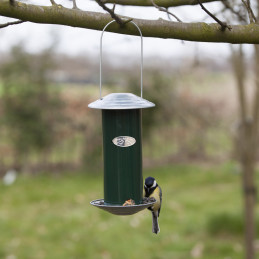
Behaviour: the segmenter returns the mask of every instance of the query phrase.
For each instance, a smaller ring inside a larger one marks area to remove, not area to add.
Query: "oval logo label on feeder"
[[[114,145],[121,147],[129,147],[135,144],[136,142],[135,138],[127,136],[120,136],[115,138],[111,141],[115,144]]]

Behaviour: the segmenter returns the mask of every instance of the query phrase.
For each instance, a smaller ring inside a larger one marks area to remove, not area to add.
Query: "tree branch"
[[[169,18],[170,16],[170,15],[174,17],[178,22],[182,22],[177,16],[170,12],[169,12],[167,8],[158,6],[159,5],[155,4],[153,0],[151,0],[152,3],[154,7],[156,7],[159,11],[166,12]]]
[[[197,5],[199,1],[195,0],[156,0],[155,2],[158,6],[167,8],[172,7],[182,6],[187,5]],[[114,3],[120,5],[139,6],[152,6],[152,3],[149,1],[151,0],[105,0],[105,3]],[[219,0],[202,0],[203,3],[218,1]]]
[[[203,23],[183,23],[167,21],[162,19],[156,20],[134,19],[134,21],[140,28],[144,37],[170,38],[190,41],[207,42],[247,43],[250,44],[259,44],[259,27],[256,23],[247,25],[233,25],[231,31],[221,31],[221,26],[214,23],[209,24]],[[110,15],[96,12],[90,12],[74,9],[70,9],[60,6],[40,6],[19,2],[19,5],[11,6],[8,1],[0,1],[0,15],[41,24],[57,24],[89,29],[96,30],[103,30],[104,26],[111,20]],[[133,24],[127,23],[123,28],[114,23],[107,28],[107,31],[123,34],[134,35],[138,35],[138,32]],[[132,19],[129,17],[119,17],[122,19]]]
[[[247,22],[246,16],[241,13],[239,9],[239,11],[234,10],[233,6],[231,6],[227,0],[223,0],[221,1],[222,3],[226,8],[227,9],[229,10],[238,17],[239,20],[243,22]]]
[[[78,9],[76,2],[76,0],[73,0],[73,9]]]
[[[214,15],[204,7],[200,0],[198,0],[198,2],[202,9],[211,17],[218,23],[221,25],[222,31],[224,31],[227,27],[230,31],[232,29],[231,26],[228,25],[224,22],[223,22],[220,20]]]
[[[250,0],[242,0],[242,1],[244,5],[247,10],[250,22],[251,23],[256,22],[256,18],[254,14],[252,9],[251,8],[250,4]]]
[[[113,9],[109,9],[102,1],[103,0],[95,0],[98,4],[100,6],[111,15],[112,18],[121,26],[122,26],[124,25],[124,21],[118,16],[116,15],[114,11],[115,10],[115,6],[114,4]]]
[[[50,0],[51,4],[53,5],[57,5],[55,1],[54,0]]]
[[[4,24],[0,24],[0,28],[4,28],[9,26],[14,25],[20,24],[26,22],[24,21],[18,20],[20,21],[9,22]]]

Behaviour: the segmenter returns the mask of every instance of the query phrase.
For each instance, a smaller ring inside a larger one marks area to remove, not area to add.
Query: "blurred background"
[[[240,56],[248,71],[244,81],[248,103],[253,99],[256,78],[252,47],[244,45],[243,52],[226,44],[184,43],[180,41],[152,39],[144,39],[144,98],[156,104],[155,108],[143,110],[143,151],[144,177],[154,176],[163,190],[163,203],[159,220],[161,232],[156,236],[151,232],[152,222],[150,211],[144,211],[132,216],[122,217],[112,215],[92,207],[88,202],[103,197],[102,158],[102,132],[100,111],[89,109],[87,104],[98,99],[99,67],[99,32],[45,25],[24,24],[0,31],[3,40],[0,45],[0,165],[0,187],[0,258],[9,259],[51,258],[55,259],[110,258],[168,258],[235,259],[244,258],[244,219],[240,160],[238,152],[240,121],[239,81],[236,63],[240,65]],[[104,44],[103,95],[114,92],[130,92],[140,95],[139,38],[107,33]],[[255,239],[254,247],[259,251],[259,239]],[[39,38],[45,35],[47,39],[39,43]],[[88,5],[95,10],[99,7]],[[60,1],[64,5],[70,2]],[[133,13],[135,9],[126,9]],[[82,31],[86,35],[81,39]],[[254,180],[258,185],[258,177]],[[257,203],[255,210],[259,212]]]

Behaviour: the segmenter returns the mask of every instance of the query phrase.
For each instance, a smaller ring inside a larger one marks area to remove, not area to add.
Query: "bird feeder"
[[[147,108],[154,107],[154,104],[142,98],[143,88],[143,43],[142,34],[138,26],[132,21],[130,22],[137,27],[141,37],[141,98],[131,93],[112,93],[102,98],[102,38],[105,30],[114,20],[106,25],[102,32],[100,42],[100,98],[96,101],[89,104],[88,108],[99,109],[102,111],[103,145],[104,175],[104,199],[95,200],[91,202],[92,205],[117,215],[130,215],[151,206],[154,202],[143,203],[143,187],[142,164],[142,109]],[[135,201],[134,205],[123,206],[124,202],[131,199]]]

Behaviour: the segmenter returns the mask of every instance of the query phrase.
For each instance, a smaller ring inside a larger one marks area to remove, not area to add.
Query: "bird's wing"
[[[160,207],[158,211],[158,216],[159,216],[162,205],[162,188],[161,190],[160,186],[158,186],[159,188],[160,193],[159,191],[160,203]]]

